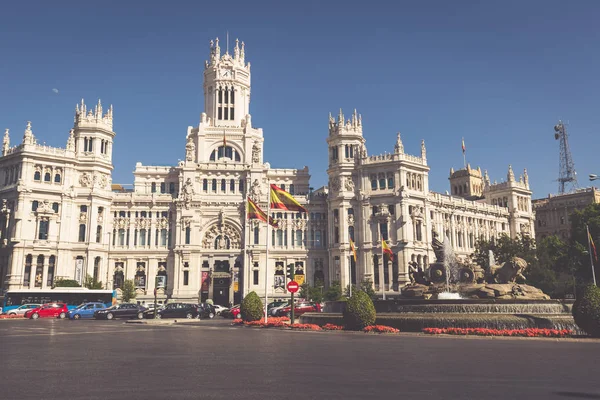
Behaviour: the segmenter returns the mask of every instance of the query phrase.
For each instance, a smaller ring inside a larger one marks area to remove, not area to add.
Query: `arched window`
[[[223,179],[221,181],[221,192],[224,193],[226,192],[226,181],[227,180]]]
[[[37,258],[37,262],[35,276],[35,287],[42,287],[43,274],[44,256],[40,254]]]
[[[56,175],[55,173],[54,182],[56,183],[60,183],[61,181],[61,175],[57,173]]]
[[[86,230],[86,225],[84,224],[80,224],[79,226],[79,230],[78,241],[81,242],[85,242]]]
[[[34,176],[34,180],[36,181],[40,181],[41,179],[41,172],[39,171],[35,171]]]
[[[56,257],[53,255],[49,257],[49,261],[47,277],[47,285],[48,287],[52,287],[54,278],[55,262]]]
[[[294,184],[290,184],[289,187],[289,193],[293,195],[295,194],[295,189]]]
[[[189,245],[191,241],[191,229],[189,226],[185,228],[185,244],[187,244]]]
[[[118,289],[122,287],[123,286],[124,278],[124,274],[121,266],[116,268],[113,278],[113,289]]]
[[[350,240],[352,240],[354,243],[355,238],[354,240],[354,226],[349,226],[348,228],[348,232]]]
[[[244,181],[245,180],[241,179],[239,181],[239,192],[242,193],[244,192]]]
[[[217,190],[217,181],[218,180],[214,179],[212,181],[212,192],[216,192]]]
[[[295,233],[296,233],[296,238],[295,243],[296,241],[296,247],[301,247],[302,245],[302,230],[298,229]]]
[[[49,220],[45,218],[39,220],[39,226],[38,239],[43,240],[47,240],[48,238],[49,224]]]
[[[37,200],[33,200],[35,201],[32,201],[32,206],[31,210],[34,212],[38,209],[39,203]]]
[[[286,189],[286,185],[284,184],[282,184],[281,183],[280,188],[285,191]]]
[[[167,246],[167,240],[168,236],[167,233],[167,229],[161,229],[160,234],[160,245],[163,246]]]
[[[207,179],[203,179],[203,191],[206,192],[208,191],[208,181]]]
[[[259,244],[259,227],[254,227],[254,232],[253,230],[254,238],[254,244]]]
[[[230,193],[235,193],[235,181],[236,180],[232,179],[230,181]]]
[[[28,287],[29,287],[30,283],[31,272],[32,262],[32,255],[27,255],[25,259],[25,265],[23,281],[23,286]]]
[[[102,239],[102,227],[101,225],[97,225],[96,236],[96,243],[101,243]]]
[[[99,257],[95,257],[94,262],[93,273],[92,278],[94,282],[99,282],[99,271],[101,259],[101,257],[97,256]]]

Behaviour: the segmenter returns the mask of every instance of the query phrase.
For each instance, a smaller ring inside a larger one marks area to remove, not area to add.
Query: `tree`
[[[341,285],[339,281],[333,281],[328,288],[324,296],[326,301],[338,301],[342,299],[342,289]]]
[[[500,264],[507,261],[516,256],[525,259],[530,266],[536,259],[536,242],[528,235],[519,235],[514,239],[503,233],[498,239],[489,241],[482,239],[476,241],[475,250],[471,257],[475,264],[479,265],[485,268],[489,268],[489,250],[492,250],[496,263]]]
[[[377,297],[375,292],[373,288],[373,282],[369,279],[363,279],[360,283],[360,290],[361,290],[367,294],[374,301]]]
[[[103,289],[103,285],[101,281],[97,281],[96,279],[89,275],[87,275],[84,282],[84,287],[89,289],[96,290]]]
[[[264,308],[263,304],[261,300],[256,293],[257,292],[251,291],[242,301],[240,307],[240,313],[244,321],[255,321],[259,320],[263,317],[264,313]]]
[[[53,284],[53,288],[60,287],[81,287],[81,286],[78,281],[70,279],[65,279],[59,278],[54,280]]]
[[[122,300],[125,304],[126,303],[130,302],[133,298],[134,300],[136,296],[137,295],[135,286],[133,280],[125,280],[121,289],[122,293],[121,292]]]
[[[591,204],[583,209],[576,210],[569,216],[571,224],[571,240],[569,252],[574,261],[573,267],[578,285],[584,286],[592,282],[592,274],[588,242],[587,227],[594,242],[597,247],[600,239],[600,204]],[[596,277],[598,282],[598,274],[599,270],[596,267]],[[595,267],[599,263],[594,260]],[[594,258],[594,253],[591,257]]]
[[[314,302],[319,303],[323,302],[323,297],[324,299],[321,282],[317,281],[315,287],[311,287],[306,281],[301,287],[300,292],[300,297]]]

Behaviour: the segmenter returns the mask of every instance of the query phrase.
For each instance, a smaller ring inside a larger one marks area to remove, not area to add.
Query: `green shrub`
[[[342,289],[341,285],[339,281],[333,281],[329,286],[325,294],[324,293],[325,300],[330,301],[338,301],[342,299],[343,295]]]
[[[373,302],[367,293],[361,290],[360,290],[353,293],[352,297],[347,302],[343,315],[345,327],[350,330],[362,330],[367,326],[374,325],[376,320],[376,311]]]
[[[59,287],[81,287],[81,286],[78,281],[75,280],[58,278],[54,280],[53,285],[54,288]]]
[[[240,307],[240,311],[242,318],[246,321],[255,321],[259,320],[263,317],[264,311],[263,304],[257,294],[252,290],[242,301]]]
[[[575,322],[581,329],[591,336],[596,337],[600,337],[600,288],[594,285],[588,285],[578,297],[573,306],[572,311]]]

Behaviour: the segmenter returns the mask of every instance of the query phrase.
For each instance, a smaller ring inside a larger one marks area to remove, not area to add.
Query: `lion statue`
[[[519,257],[512,257],[509,261],[505,262],[498,266],[499,265],[490,266],[489,273],[490,280],[496,283],[504,284],[507,283],[515,283],[517,278],[524,280],[526,279],[522,273],[527,267],[527,262],[523,259]]]

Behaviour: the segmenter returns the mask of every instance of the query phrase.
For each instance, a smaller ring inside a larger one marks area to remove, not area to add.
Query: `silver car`
[[[18,307],[19,308],[9,310],[6,314],[10,316],[13,315],[19,315],[23,316],[28,310],[40,307],[42,306],[39,304],[25,304]]]

